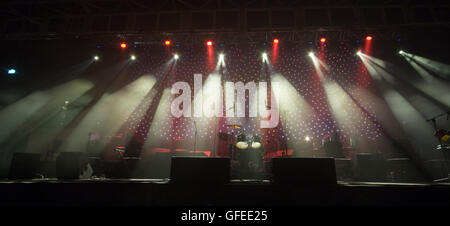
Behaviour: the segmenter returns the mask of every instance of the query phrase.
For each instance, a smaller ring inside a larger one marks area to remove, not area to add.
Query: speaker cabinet
[[[230,158],[221,158],[213,157],[215,158],[197,157],[172,157],[171,170],[170,175],[171,183],[178,184],[206,185],[218,185],[228,183],[230,180]]]
[[[358,175],[357,179],[361,181],[371,181],[375,182],[386,181],[387,169],[387,163],[385,158],[380,154],[365,153],[361,153],[357,155],[357,173]]]
[[[92,175],[92,169],[89,164],[87,156],[81,152],[61,152],[58,156],[56,160],[56,177],[59,179],[76,179],[87,178]]]
[[[11,179],[29,179],[38,178],[39,176],[41,166],[40,161],[40,154],[36,153],[14,153],[12,161],[8,178]]]
[[[337,181],[335,165],[335,160],[332,158],[281,158],[277,157],[272,159],[272,170],[274,182],[281,185],[310,187],[333,187],[337,185]]]

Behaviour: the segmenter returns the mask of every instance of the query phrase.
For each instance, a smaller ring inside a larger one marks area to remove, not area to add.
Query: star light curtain
[[[371,80],[361,62],[355,55],[355,50],[350,44],[343,42],[332,46],[323,47],[321,42],[317,47],[318,54],[326,65],[327,69],[323,72],[327,80],[332,80],[350,97],[340,103],[344,120],[351,123],[355,127],[346,127],[349,123],[341,123],[340,127],[330,108],[323,86],[323,81],[318,80],[314,65],[308,55],[310,46],[299,44],[285,44],[277,43],[276,50],[276,63],[272,64],[270,72],[265,72],[261,58],[261,53],[266,52],[270,55],[268,59],[273,59],[271,46],[259,46],[255,44],[231,44],[211,50],[211,46],[200,47],[195,45],[183,46],[173,49],[181,57],[175,62],[171,62],[174,53],[169,52],[164,47],[156,46],[145,46],[137,52],[139,59],[130,66],[130,76],[139,77],[145,75],[150,75],[156,78],[162,87],[159,91],[170,88],[173,83],[179,81],[188,82],[193,90],[194,74],[199,73],[203,74],[203,84],[207,80],[209,75],[215,71],[211,64],[211,55],[218,60],[220,52],[225,54],[225,67],[219,72],[224,86],[224,82],[248,82],[253,81],[257,83],[261,80],[264,73],[279,73],[294,89],[312,111],[305,111],[293,109],[280,113],[280,126],[263,133],[255,119],[247,119],[241,131],[250,134],[260,134],[265,141],[274,140],[304,140],[306,136],[319,140],[328,134],[339,132],[345,140],[355,136],[360,136],[370,139],[376,139],[381,136],[382,131],[374,113],[373,104],[364,99],[357,90],[361,88],[371,90],[372,86]],[[139,134],[145,140],[152,139],[153,142],[162,141],[166,146],[176,141],[186,141],[185,145],[192,144],[193,139],[213,141],[219,132],[237,136],[238,130],[232,130],[226,126],[227,119],[195,118],[195,125],[192,118],[175,118],[171,116],[170,109],[164,117],[157,120],[148,115],[148,103],[157,104],[158,109],[163,106],[170,108],[170,98],[159,98],[159,103],[154,103],[154,93],[157,89],[155,85],[152,89],[148,90],[149,94],[124,123],[124,128],[127,132]],[[358,106],[364,106],[364,112],[369,112],[362,115]],[[142,121],[152,125],[150,129]],[[304,117],[298,117],[302,114],[310,114]]]

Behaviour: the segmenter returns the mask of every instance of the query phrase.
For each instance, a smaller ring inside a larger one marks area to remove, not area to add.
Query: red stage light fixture
[[[366,39],[368,41],[370,41],[374,38],[371,36],[367,36]]]
[[[127,46],[127,44],[125,43],[121,43],[120,46],[122,49],[126,48]]]
[[[273,41],[276,45],[277,43],[278,45],[279,41],[278,39],[274,39]]]
[[[164,42],[166,46],[169,46],[171,43],[171,41],[169,40],[167,40]]]
[[[324,37],[320,39],[321,44],[322,43],[325,43],[326,41],[326,37],[325,39]]]
[[[207,46],[212,46],[213,42],[212,44],[212,41],[207,41],[206,45],[207,43]]]

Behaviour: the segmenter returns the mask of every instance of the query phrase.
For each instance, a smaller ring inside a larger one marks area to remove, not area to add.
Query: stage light
[[[207,43],[207,46],[212,46],[213,42],[212,44],[212,41],[207,41],[206,45]]]
[[[16,70],[12,68],[13,69],[9,69],[8,71],[8,75],[9,74],[11,75],[16,74]]]
[[[366,39],[368,41],[370,41],[374,38],[371,36],[367,36]]]
[[[94,56],[94,60],[97,61],[99,60],[99,57],[98,56]]]
[[[274,39],[273,42],[273,43],[278,44],[279,42],[279,40],[278,39]]]
[[[362,53],[361,49],[360,51],[359,49],[356,54],[359,55],[363,54]]]
[[[404,55],[404,51],[400,50],[398,53],[402,55],[403,53]]]
[[[326,37],[325,39],[324,37],[320,39],[321,44],[322,43],[325,43],[326,41]]]
[[[179,59],[179,55],[178,54],[174,54],[174,58],[175,60]]]
[[[262,56],[263,62],[266,62],[268,60],[268,56],[267,53],[263,53]]]
[[[306,136],[305,138],[305,142],[306,140],[307,142],[311,140],[312,139],[308,136]]]
[[[125,43],[121,43],[120,46],[122,49],[126,48],[127,46],[127,44]]]
[[[219,55],[219,61],[224,61],[224,54],[222,53],[220,54]]]
[[[314,57],[314,54],[315,53],[311,52],[308,54],[310,57]]]
[[[169,46],[171,44],[170,40],[167,40],[164,42],[166,46]]]
[[[136,60],[136,57],[133,55],[131,55],[131,60]]]

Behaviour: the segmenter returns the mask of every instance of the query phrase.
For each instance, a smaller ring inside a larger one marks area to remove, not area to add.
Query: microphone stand
[[[197,128],[195,118],[193,119],[195,131],[194,140],[194,154],[196,150],[196,146],[197,134]]]
[[[217,153],[217,146],[216,142],[218,134],[217,133],[218,121],[218,117],[216,117],[215,124],[214,139],[214,147],[212,155],[212,157],[216,157]]]

